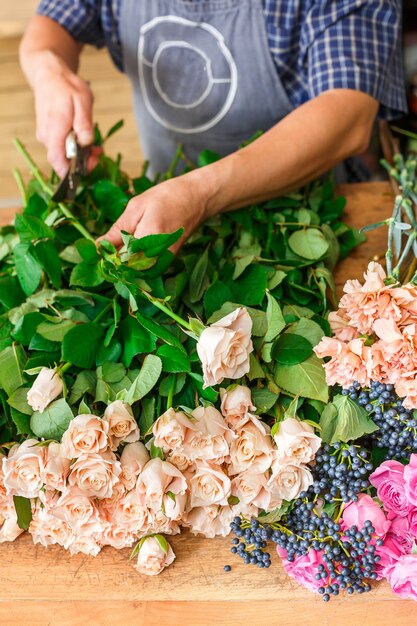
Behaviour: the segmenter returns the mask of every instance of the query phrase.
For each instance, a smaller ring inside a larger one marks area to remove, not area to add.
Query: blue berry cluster
[[[271,556],[265,549],[269,540],[286,551],[286,559],[291,562],[313,549],[321,553],[323,564],[319,565],[316,576],[323,584],[319,589],[324,601],[328,601],[331,595],[338,595],[340,590],[345,589],[350,594],[355,592],[362,593],[371,589],[368,580],[376,579],[375,566],[379,559],[376,554],[374,529],[370,521],[365,522],[364,529],[353,528],[343,532],[335,514],[341,504],[357,500],[359,494],[369,486],[368,477],[373,468],[369,460],[369,453],[361,446],[336,443],[332,446],[324,445],[316,456],[316,465],[312,468],[314,484],[296,500],[289,511],[278,522],[262,523],[262,518],[247,520],[237,516],[230,526],[235,535],[231,552],[241,557],[246,564],[251,564],[267,569],[271,563]]]
[[[412,453],[417,453],[417,420],[414,416],[412,410],[404,408],[402,400],[395,394],[393,385],[371,381],[370,388],[361,388],[360,384],[356,382],[349,388],[342,391],[343,395],[347,395],[365,409],[380,429],[371,435],[371,442],[378,447],[387,449],[386,458],[401,460],[409,460]]]

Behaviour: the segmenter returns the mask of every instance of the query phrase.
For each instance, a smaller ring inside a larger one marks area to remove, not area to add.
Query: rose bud
[[[43,412],[50,403],[62,393],[63,387],[63,383],[59,375],[55,369],[43,368],[38,375],[27,395],[27,401],[30,407],[35,411]]]
[[[250,353],[254,350],[251,338],[252,321],[245,307],[241,307],[206,328],[202,333],[197,344],[197,352],[203,367],[204,387],[212,386],[222,382],[225,378],[232,379],[237,379],[248,373],[250,369]]]
[[[103,419],[108,422],[109,426],[108,434],[112,451],[117,450],[120,443],[124,442],[131,443],[139,440],[140,434],[138,426],[129,405],[119,400],[117,400],[109,404],[104,413]]]
[[[147,575],[158,575],[175,560],[175,555],[171,547],[163,535],[156,535],[144,537],[138,544],[138,548],[134,550],[133,555],[137,554],[137,561],[134,567],[139,573]]]

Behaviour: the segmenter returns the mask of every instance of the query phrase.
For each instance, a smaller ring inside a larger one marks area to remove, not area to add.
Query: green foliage
[[[333,401],[326,406],[321,416],[320,422],[321,430],[321,436],[326,443],[343,442],[353,441],[365,435],[376,431],[378,427],[371,419],[365,409],[349,398],[349,396],[344,396],[340,394],[334,397]]]

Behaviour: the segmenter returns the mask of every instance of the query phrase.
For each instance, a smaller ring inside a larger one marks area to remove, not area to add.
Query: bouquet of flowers
[[[413,329],[415,310],[412,279],[400,287],[398,269],[414,270],[409,259],[416,233],[413,206],[415,164],[397,164],[402,194],[389,225],[388,279],[380,266],[370,265],[364,286],[351,280],[337,314],[332,272],[335,263],[364,238],[340,221],[345,201],[335,196],[331,182],[318,181],[297,193],[209,220],[174,257],[169,249],[182,232],[135,238],[125,233],[120,251],[104,240],[99,247],[94,242],[121,213],[132,195],[145,192],[156,183],[143,174],[132,181],[120,170],[120,158],[113,160],[103,154],[94,172],[82,179],[73,202],[53,202],[56,178],[45,179],[20,143],[16,143],[35,175],[26,187],[17,172],[24,208],[13,225],[0,230],[0,541],[14,541],[25,529],[41,545],[59,544],[72,553],[97,554],[102,547],[130,548],[138,572],[157,575],[176,558],[166,538],[184,528],[207,537],[234,533],[231,550],[249,564],[268,569],[272,561],[267,542],[274,544],[289,575],[327,599],[345,589],[348,593],[368,591],[372,580],[387,577],[396,593],[416,597],[416,559],[413,554],[416,525],[416,426],[413,416]],[[203,166],[218,156],[205,150],[197,166]]]

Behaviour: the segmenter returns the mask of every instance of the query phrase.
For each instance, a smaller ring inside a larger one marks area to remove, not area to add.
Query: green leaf
[[[57,323],[43,322],[37,326],[37,333],[43,337],[51,341],[58,342],[62,342],[65,336],[68,331],[76,326],[75,322],[70,319],[61,318],[57,318]]]
[[[119,382],[125,377],[126,373],[126,368],[121,363],[105,362],[101,368],[101,378],[106,382],[110,384]]]
[[[151,318],[143,315],[137,310],[136,315],[138,321],[141,325],[145,329],[150,333],[162,340],[169,345],[175,346],[178,348],[183,349],[180,340],[169,330],[162,323],[158,323]]]
[[[71,405],[75,404],[85,393],[89,393],[90,395],[94,396],[97,379],[95,371],[83,370],[78,374],[72,387],[70,396],[69,401]]]
[[[146,236],[138,239],[128,235],[127,239],[129,252],[134,253],[141,251],[145,252],[146,256],[151,257],[159,256],[163,252],[167,250],[175,243],[179,240],[185,230],[181,228],[174,232],[167,234],[155,234]]]
[[[59,441],[68,427],[70,422],[73,418],[73,414],[71,409],[64,398],[52,402],[42,413],[38,411],[33,413],[30,424],[33,433],[39,438],[51,439]]]
[[[48,226],[42,219],[33,215],[18,213],[15,218],[15,225],[16,231],[19,235],[21,242],[30,242],[41,239],[55,237],[55,233],[53,229]]]
[[[40,264],[34,255],[34,249],[31,243],[20,243],[15,246],[13,250],[13,256],[17,277],[24,292],[28,297],[35,292],[38,287],[41,280],[43,271]]]
[[[163,460],[165,459],[163,449],[156,446],[155,445],[152,440],[150,450],[150,455],[152,459],[156,458],[160,458]]]
[[[251,381],[255,379],[264,378],[265,378],[265,373],[261,365],[254,355],[250,353],[250,369],[247,375],[248,379]]]
[[[121,215],[126,207],[129,198],[119,186],[109,180],[102,179],[95,183],[92,192],[93,197],[96,204],[99,208],[101,213],[104,218],[111,222],[115,222]]]
[[[208,247],[199,258],[192,271],[189,284],[190,300],[193,303],[199,302],[208,286],[208,278],[207,274],[209,257],[208,256]]]
[[[310,319],[305,318],[301,318],[299,321],[292,324],[287,328],[286,333],[299,335],[303,337],[310,342],[311,346],[315,347],[320,341],[324,336],[323,330],[318,323]]]
[[[285,365],[277,364],[275,369],[274,380],[279,387],[292,394],[312,399],[328,402],[329,391],[325,378],[325,373],[322,362],[314,353],[309,358],[302,362],[295,365]]]
[[[63,338],[62,347],[62,360],[70,362],[79,367],[85,369],[91,369],[95,362],[96,356],[100,348],[103,334],[103,330],[99,325],[92,323],[89,323],[76,326],[68,331]]]
[[[227,285],[219,280],[214,281],[206,291],[204,295],[204,305],[207,319],[216,311],[221,308],[224,303],[233,299],[231,291]]]
[[[0,388],[4,389],[9,396],[19,387],[24,383],[24,371],[27,359],[24,349],[19,344],[15,344],[4,349],[0,354]]]
[[[251,390],[252,394],[252,400],[256,408],[258,414],[262,414],[267,412],[274,406],[279,396],[268,389],[269,388],[263,387],[265,388],[255,388]]]
[[[199,167],[203,167],[207,165],[211,164],[217,161],[221,158],[219,154],[216,152],[212,151],[208,149],[204,149],[206,150],[201,151],[198,156],[197,165]]]
[[[373,433],[379,428],[370,418],[364,407],[360,406],[349,397],[339,394],[333,400],[332,405],[333,409],[325,409],[320,419],[321,433],[323,439],[326,443],[345,442],[355,440],[367,434]]]
[[[25,415],[32,415],[33,409],[28,405],[27,400],[27,394],[30,388],[22,387],[18,387],[10,396],[7,401],[9,405],[17,410],[21,413]]]
[[[264,338],[265,342],[270,342],[274,340],[281,332],[285,328],[286,324],[283,316],[282,311],[280,306],[274,297],[267,291],[267,300],[268,302],[266,316],[267,314],[267,320],[268,328]]]
[[[323,256],[327,251],[329,247],[329,243],[319,229],[311,228],[299,230],[291,234],[288,240],[288,243],[292,251],[299,256],[311,260],[317,260]]]
[[[12,420],[16,427],[17,434],[22,435],[27,435],[31,437],[35,437],[30,427],[30,423],[31,415],[26,414],[22,413],[18,410],[11,406],[11,416]]]
[[[184,351],[172,346],[167,345],[161,345],[158,349],[156,353],[162,360],[162,369],[166,372],[174,373],[191,372],[191,367],[188,356],[184,352]]]
[[[264,299],[267,286],[267,268],[260,265],[250,265],[245,271],[242,276],[231,285],[235,300],[241,304],[247,306],[251,306],[260,305]]]
[[[100,263],[90,264],[83,261],[75,266],[72,271],[70,279],[70,285],[76,285],[84,287],[94,287],[98,286],[104,282],[104,278],[100,268]]]
[[[15,340],[25,345],[29,344],[33,335],[36,331],[37,327],[44,319],[43,315],[37,312],[32,312],[34,313],[29,313],[21,317],[15,326],[12,332],[12,335]]]
[[[32,519],[31,500],[28,498],[14,495],[13,498],[14,506],[16,511],[17,519],[17,523],[19,527],[23,530],[28,530]]]
[[[147,395],[156,384],[162,371],[162,360],[157,356],[149,353],[145,358],[141,369],[137,377],[127,392],[125,398],[125,402],[131,405],[142,398]]]
[[[156,348],[156,337],[145,330],[145,329],[136,319],[129,315],[120,323],[120,331],[124,341],[124,348],[122,360],[123,364],[127,367],[129,367],[134,357],[139,354],[149,354]]]
[[[151,430],[153,424],[155,420],[155,398],[153,397],[142,398],[142,410],[140,414],[139,422],[139,426],[141,434],[141,437],[145,437]]]
[[[115,133],[124,126],[124,121],[125,120],[121,119],[112,126],[107,133],[107,134],[104,139],[104,141],[108,139]]]
[[[288,333],[283,333],[278,339],[274,345],[272,355],[277,363],[285,365],[294,365],[302,362],[312,355],[313,351],[311,343],[306,339],[300,335]]]
[[[61,260],[59,256],[54,242],[50,240],[46,240],[37,243],[34,248],[34,255],[46,273],[54,288],[59,289],[61,285]]]
[[[293,505],[293,501],[286,501],[284,500],[281,506],[274,510],[265,514],[261,514],[258,518],[259,521],[266,524],[272,524],[277,522],[281,520],[291,509]]]
[[[93,264],[97,263],[100,258],[98,253],[96,245],[91,241],[87,239],[80,239],[75,242],[75,246],[81,258],[88,264]]]
[[[16,276],[7,276],[0,279],[0,304],[4,306],[6,310],[7,309],[12,309],[19,306],[25,299],[25,295]]]

